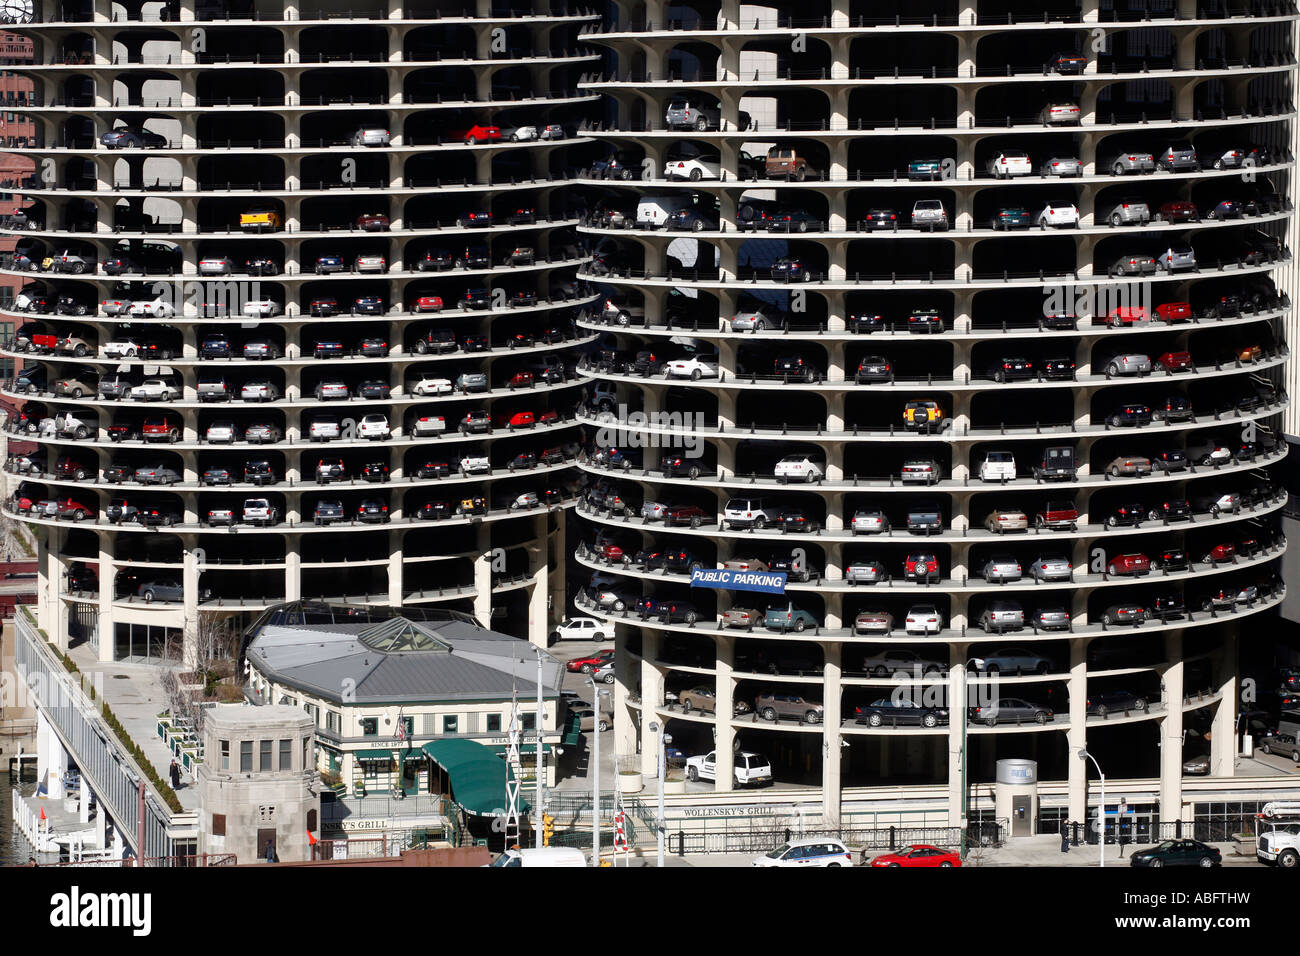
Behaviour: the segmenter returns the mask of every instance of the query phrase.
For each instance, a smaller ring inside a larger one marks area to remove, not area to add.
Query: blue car
[[[382,315],[384,312],[384,300],[379,296],[362,296],[355,299],[353,306],[353,315]]]
[[[316,259],[315,270],[317,275],[344,271],[345,265],[343,258],[339,256],[330,255],[332,256],[321,256]]]

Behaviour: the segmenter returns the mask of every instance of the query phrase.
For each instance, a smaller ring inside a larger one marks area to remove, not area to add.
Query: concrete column
[[[1069,696],[1069,728],[1067,732],[1068,820],[1082,822],[1086,820],[1087,782],[1087,768],[1084,760],[1079,759],[1079,752],[1087,746],[1086,729],[1087,674],[1086,661],[1088,640],[1076,639],[1070,642],[1070,675],[1067,681],[1067,692]]]
[[[734,665],[735,637],[725,636],[716,638],[715,681],[715,737],[714,746],[716,758],[715,781],[715,792],[729,792],[734,788],[734,743],[735,739],[734,710],[735,681],[733,677]]]
[[[547,583],[548,575],[547,565],[544,557],[534,576],[534,581],[529,591],[528,612],[528,628],[527,639],[535,646],[545,649],[548,643],[549,625],[547,604],[549,592]]]
[[[99,592],[97,633],[98,653],[97,658],[101,663],[114,661],[115,641],[114,619],[112,605],[117,567],[111,551],[112,536],[106,533],[98,535],[99,541],[98,568],[100,588]]]
[[[950,660],[951,667],[948,678],[949,686],[950,714],[954,715],[950,720],[948,734],[948,826],[961,826],[963,805],[962,781],[963,777],[963,729],[965,725],[966,702],[965,665],[965,650],[954,646]],[[882,760],[884,752],[882,747]]]
[[[642,709],[641,714],[641,737],[642,775],[658,780],[658,736],[649,726],[652,722],[662,724],[662,720],[656,712],[656,708],[662,705],[664,698],[664,683],[662,671],[652,662],[658,659],[660,635],[652,629],[642,629],[641,688]]]
[[[822,775],[823,819],[826,823],[839,822],[841,810],[841,786],[842,752],[841,742],[842,655],[843,645],[837,641],[824,645],[825,662],[823,690],[823,771]]]
[[[1224,637],[1221,647],[1220,656],[1216,663],[1216,684],[1221,696],[1211,728],[1211,764],[1210,773],[1214,776],[1230,777],[1235,775],[1235,758],[1237,750],[1236,718],[1239,695],[1237,678],[1238,636],[1234,633]]]
[[[629,698],[635,686],[634,668],[640,664],[629,659],[627,648],[628,628],[614,628],[615,666],[616,679],[613,696],[614,710],[613,736],[615,752],[624,755],[635,754],[637,746],[637,734],[633,724],[634,711],[629,704]]]
[[[197,666],[198,660],[199,594],[200,580],[199,557],[193,548],[194,538],[187,535],[182,541],[183,629],[183,659],[188,667]]]
[[[1165,716],[1160,719],[1160,812],[1162,820],[1177,820],[1181,811],[1182,799],[1183,703],[1184,685],[1183,641],[1181,631],[1166,635],[1164,643],[1166,660],[1170,662],[1163,675],[1163,698],[1166,710]]]

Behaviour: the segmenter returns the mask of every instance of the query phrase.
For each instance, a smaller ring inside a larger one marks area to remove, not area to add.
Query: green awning
[[[409,763],[423,761],[428,756],[421,750],[415,750],[403,755],[403,762]]]
[[[370,749],[353,751],[354,758],[358,760],[374,760],[391,761],[394,753],[390,750]]]
[[[508,768],[505,762],[488,747],[473,740],[450,738],[428,742],[421,749],[448,774],[452,792],[452,800],[470,814],[481,816],[499,816],[504,814]],[[520,812],[525,812],[530,808],[521,798]]]
[[[581,738],[581,717],[577,712],[570,711],[567,715],[562,741],[562,745],[567,746],[576,746]]]

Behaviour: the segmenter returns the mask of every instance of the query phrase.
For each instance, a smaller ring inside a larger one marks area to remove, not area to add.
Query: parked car
[[[775,721],[781,718],[793,718],[811,724],[817,724],[821,722],[823,714],[823,705],[819,702],[811,701],[798,694],[780,693],[765,693],[757,696],[755,700],[755,712],[764,720]]]

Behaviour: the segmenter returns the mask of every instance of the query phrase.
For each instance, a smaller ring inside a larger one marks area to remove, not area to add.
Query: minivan
[[[497,867],[587,867],[587,860],[579,848],[559,847],[542,847],[537,848],[507,849],[491,863],[484,866]]]

